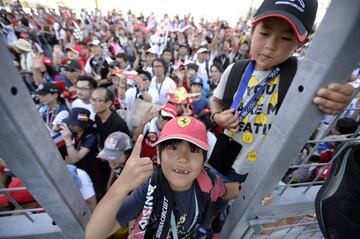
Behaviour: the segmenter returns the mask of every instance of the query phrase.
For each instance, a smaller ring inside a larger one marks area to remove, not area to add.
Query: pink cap
[[[165,125],[161,132],[160,136],[158,140],[154,145],[154,146],[160,143],[170,139],[179,139],[187,141],[194,144],[199,147],[207,151],[209,148],[206,129],[203,123],[195,118],[190,116],[180,116],[182,117],[177,117],[171,120],[167,123]]]

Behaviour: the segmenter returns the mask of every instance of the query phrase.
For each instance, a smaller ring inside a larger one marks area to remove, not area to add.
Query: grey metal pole
[[[12,62],[9,51],[5,48],[4,39],[0,36],[0,71],[1,75],[0,100],[0,123],[1,127],[0,136],[0,157],[4,159],[8,166],[30,191],[37,201],[51,217],[60,229],[65,238],[84,238],[84,229],[90,217],[90,212],[78,189],[76,187],[65,167],[64,163],[31,98],[29,93]],[[53,231],[53,225],[50,224],[48,229]],[[1,228],[0,224],[0,231],[5,231]],[[16,229],[21,231],[21,227]]]
[[[360,19],[360,0],[333,0],[305,57],[301,62],[293,83],[278,113],[277,120],[272,126],[265,143],[260,151],[260,156],[250,172],[238,198],[232,207],[231,212],[223,228],[220,239],[235,239],[242,238],[250,228],[248,220],[256,217],[256,213],[261,207],[261,200],[265,195],[270,195],[273,190],[290,165],[292,160],[296,156],[319,122],[322,114],[312,102],[316,91],[332,82],[346,82],[350,73],[360,58],[360,50],[358,46],[360,39],[359,23]]]

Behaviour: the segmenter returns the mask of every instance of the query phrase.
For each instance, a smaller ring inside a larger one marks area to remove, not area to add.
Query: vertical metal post
[[[4,159],[8,166],[30,191],[37,201],[51,217],[61,230],[65,238],[84,238],[84,229],[90,216],[90,212],[79,191],[76,187],[65,167],[64,163],[30,96],[28,91],[13,64],[9,51],[5,48],[4,39],[0,36],[0,73],[1,77],[0,98],[0,123],[1,127],[0,136],[0,157]],[[16,229],[21,231],[21,227]]]
[[[231,212],[223,228],[220,238],[241,239],[249,229],[248,220],[256,217],[256,213],[261,207],[261,199],[265,196],[270,194],[286,171],[319,122],[322,115],[312,102],[316,91],[332,82],[346,82],[351,71],[360,58],[360,50],[358,46],[360,39],[359,23],[360,19],[360,0],[333,0],[308,50],[305,58],[300,62],[297,74],[278,114],[276,122],[274,123],[260,152],[260,156],[248,176],[240,195],[231,208]]]

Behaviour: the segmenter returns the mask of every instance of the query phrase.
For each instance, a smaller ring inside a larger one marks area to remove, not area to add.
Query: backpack
[[[242,80],[243,74],[248,65],[251,60],[240,60],[234,64],[230,72],[225,88],[223,96],[224,109],[229,109],[233,101],[234,95],[238,88],[240,84],[240,80]],[[280,75],[283,80],[280,80],[279,87],[279,95],[278,99],[277,110],[279,109],[288,89],[292,82],[297,70],[297,57],[289,57],[287,60],[279,65],[280,69]]]
[[[356,238],[360,233],[360,209],[359,205],[360,197],[360,144],[358,143],[347,146],[334,161],[330,175],[318,192],[315,201],[315,206],[316,214],[320,228],[325,238],[337,239],[348,238]]]

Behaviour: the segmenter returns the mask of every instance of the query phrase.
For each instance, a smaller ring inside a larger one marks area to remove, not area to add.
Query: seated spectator
[[[78,168],[74,165],[66,165],[68,171],[75,184],[80,191],[81,194],[83,198],[87,204],[91,212],[95,209],[97,202],[95,193],[93,185],[93,183],[90,178],[88,174],[83,170]]]
[[[96,194],[98,201],[103,196],[105,192],[108,175],[101,170],[101,161],[95,159],[98,152],[97,143],[98,141],[95,129],[93,127],[94,122],[90,118],[90,112],[83,108],[73,108],[70,112],[69,116],[63,120],[63,124],[59,125],[59,129],[66,143],[67,154],[65,157],[65,163],[75,165],[79,168],[84,170],[88,173],[94,184]]]
[[[95,119],[95,113],[92,107],[90,100],[92,92],[96,89],[97,85],[97,82],[90,76],[79,76],[76,83],[76,91],[77,99],[73,101],[71,105],[73,109],[74,108],[83,108],[89,110],[91,114],[90,119],[94,121]]]
[[[96,114],[95,119],[96,127],[99,138],[99,148],[101,149],[103,148],[105,139],[112,133],[118,131],[124,132],[129,135],[129,130],[125,121],[115,112],[110,109],[113,103],[114,97],[112,93],[108,89],[104,88],[98,88],[94,90],[90,99],[93,109]]]
[[[122,132],[117,131],[111,134],[106,138],[103,150],[97,155],[97,158],[104,160],[108,162],[111,169],[111,173],[109,179],[107,189],[109,189],[112,184],[120,174],[125,165],[125,164],[131,153],[133,145],[130,137]]]
[[[50,129],[62,122],[62,120],[68,116],[69,112],[64,100],[61,96],[60,90],[55,84],[51,83],[46,83],[39,85],[35,93],[39,95],[40,99],[40,104],[39,111],[44,121]]]

